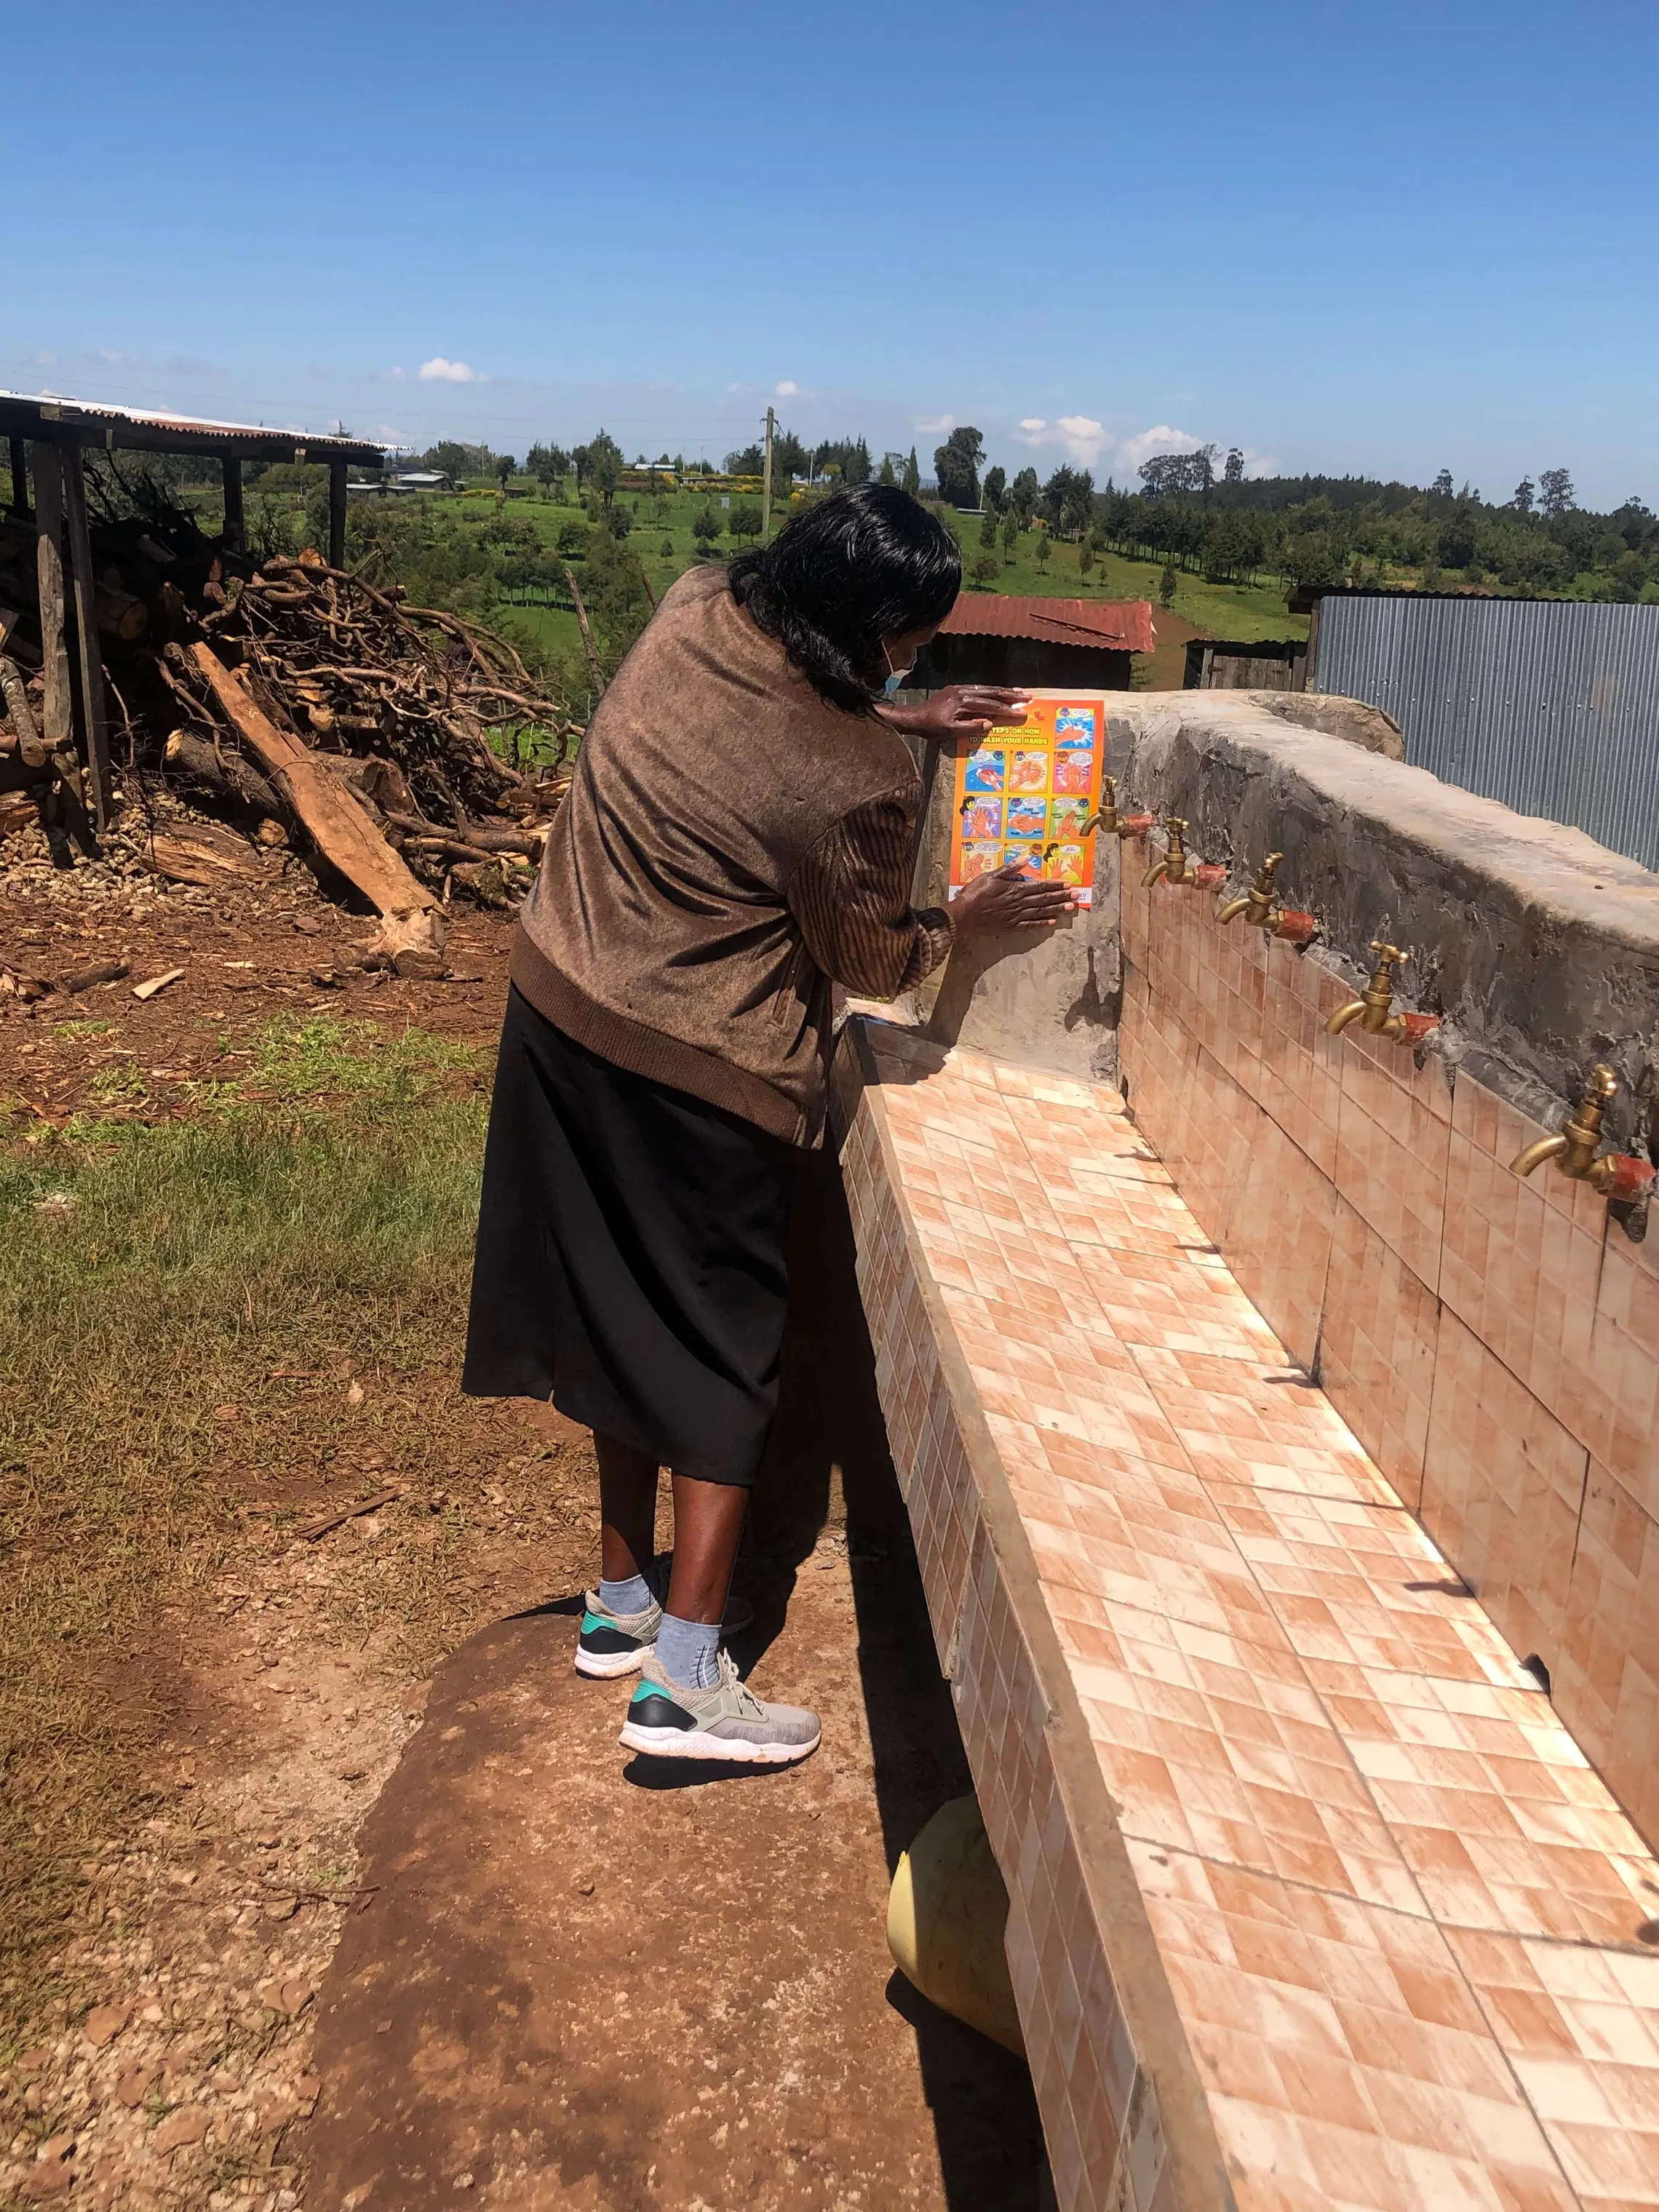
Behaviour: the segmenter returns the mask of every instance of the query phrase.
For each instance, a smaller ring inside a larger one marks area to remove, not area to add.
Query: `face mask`
[[[915,658],[902,669],[895,669],[884,644],[883,649],[890,672],[884,684],[884,694],[890,697],[902,687],[915,665]]]

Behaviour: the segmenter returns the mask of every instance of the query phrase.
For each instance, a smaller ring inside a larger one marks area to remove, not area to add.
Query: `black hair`
[[[943,620],[961,589],[961,553],[955,536],[942,520],[900,488],[866,484],[831,494],[788,522],[771,545],[746,551],[731,562],[729,574],[733,595],[829,702],[855,713],[868,714],[883,683],[882,640]]]

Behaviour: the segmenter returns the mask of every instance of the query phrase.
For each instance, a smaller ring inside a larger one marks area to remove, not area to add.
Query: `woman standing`
[[[817,1747],[817,1717],[754,1697],[720,1643],[744,1510],[775,1407],[787,1288],[784,1259],[789,1149],[823,1142],[833,982],[884,1000],[920,982],[963,931],[1053,927],[1075,903],[1067,887],[1001,872],[973,882],[946,910],[914,911],[908,902],[920,781],[898,727],[966,740],[1024,715],[1017,693],[955,687],[909,710],[883,705],[957,597],[960,550],[945,524],[901,490],[868,486],[834,495],[787,525],[774,544],[678,580],[595,712],[515,941],[487,1151],[464,1389],[477,1395],[538,1396],[593,1431],[600,1483],[603,1559],[576,1646],[578,1670],[599,1678],[640,1673],[620,1741],[639,1753],[761,1763],[791,1761]],[[672,1470],[676,1534],[666,1591],[656,1579],[653,1531],[659,1470]]]

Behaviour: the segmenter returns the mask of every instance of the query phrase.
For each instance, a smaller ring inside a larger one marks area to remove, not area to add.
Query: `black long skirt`
[[[775,1410],[787,1285],[785,1251],[792,1148],[729,1112],[609,1063],[568,1038],[513,988],[505,1016],[486,1151],[463,1389],[471,1395],[549,1398],[567,1417],[631,1445],[676,1472],[718,1482],[752,1485]]]

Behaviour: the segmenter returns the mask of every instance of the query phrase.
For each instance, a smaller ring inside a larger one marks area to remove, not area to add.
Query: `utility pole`
[[[773,449],[775,422],[775,409],[769,404],[766,414],[763,455],[763,507],[762,541],[763,544],[769,541],[773,471]]]

